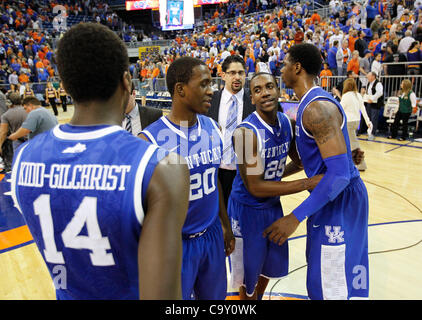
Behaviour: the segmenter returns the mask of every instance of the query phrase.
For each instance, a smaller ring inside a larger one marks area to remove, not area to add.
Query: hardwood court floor
[[[419,273],[422,268],[422,183],[422,142],[402,142],[380,138],[375,141],[367,141],[365,135],[360,141],[361,147],[365,152],[368,169],[361,174],[369,192],[369,227],[370,299],[422,299],[422,278]],[[7,181],[0,181],[0,275],[0,300],[13,299],[56,299],[51,279],[39,253],[21,217],[16,209],[10,210],[11,202],[7,187]],[[306,285],[305,236],[306,232],[305,223],[301,223],[298,229],[289,240],[290,254],[289,275],[279,281],[270,280],[264,299],[307,299]],[[284,212],[289,213],[306,198],[307,192],[281,198]],[[59,111],[59,123],[67,122],[74,110],[70,107],[66,115]],[[236,299],[237,295],[234,289],[228,292],[228,299]],[[298,173],[287,180],[291,180],[304,177],[304,173]]]

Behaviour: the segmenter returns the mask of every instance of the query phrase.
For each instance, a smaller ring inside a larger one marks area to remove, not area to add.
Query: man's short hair
[[[246,64],[244,60],[241,56],[237,55],[231,55],[227,57],[226,57],[223,62],[221,67],[223,72],[226,72],[229,67],[230,64],[233,63],[238,63],[242,64],[243,67],[246,72]]]
[[[30,104],[35,105],[41,105],[41,102],[34,96],[27,96],[29,97],[25,97],[22,102],[22,105],[26,105]]]
[[[171,96],[173,96],[176,83],[180,82],[184,83],[188,83],[192,76],[193,68],[197,66],[202,65],[207,66],[204,62],[196,58],[185,56],[175,60],[169,67],[167,73],[166,78],[166,82],[168,90]]]
[[[8,98],[10,101],[12,105],[20,105],[21,103],[21,98],[19,94],[20,93],[15,92],[11,92],[8,96]]]
[[[266,72],[257,72],[259,73],[255,73],[250,80],[249,82],[251,85],[253,81],[256,77],[264,75],[267,75],[271,77],[275,85],[278,86],[277,80],[276,79],[273,74]]]
[[[60,40],[58,45],[57,54],[57,63],[59,74],[65,89],[76,102],[99,101],[106,101],[115,93],[123,76],[124,72],[128,71],[129,64],[129,60],[126,46],[118,36],[107,27],[97,23],[79,23],[68,30]]]
[[[322,64],[322,59],[320,50],[314,45],[309,43],[301,43],[292,46],[288,51],[289,55],[289,59],[295,63],[299,62],[304,70],[309,74],[314,76],[318,76],[321,70]]]

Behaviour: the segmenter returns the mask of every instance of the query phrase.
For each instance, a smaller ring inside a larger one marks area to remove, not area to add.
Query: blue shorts
[[[227,293],[227,277],[225,259],[226,258],[222,228],[218,216],[215,221],[203,234],[199,234],[192,238],[184,237],[183,242],[182,282],[182,295],[184,300],[190,300],[194,299],[201,300],[225,300]]]
[[[230,196],[228,206],[228,212],[232,227],[233,232],[236,238],[236,248],[234,253],[230,256],[231,278],[231,285],[234,290],[242,285],[246,287],[246,294],[250,296],[253,294],[260,275],[261,276],[272,279],[286,276],[288,272],[288,244],[287,240],[281,247],[274,243],[263,237],[263,231],[275,221],[283,216],[281,204],[271,207],[263,209],[254,208],[241,203]]]
[[[343,192],[335,199],[309,218],[307,222],[307,240],[306,255],[308,264],[307,279],[307,286],[309,299],[336,299],[334,300],[368,298],[369,294],[368,236],[368,195],[363,180],[359,177],[352,180]]]

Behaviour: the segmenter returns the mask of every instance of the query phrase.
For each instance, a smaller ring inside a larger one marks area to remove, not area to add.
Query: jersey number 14
[[[111,248],[108,237],[103,237],[98,223],[97,214],[97,198],[85,196],[77,209],[72,219],[61,234],[64,246],[68,248],[79,249],[86,249],[91,250],[90,257],[92,265],[97,266],[110,266],[115,264],[114,259],[112,254],[106,252]],[[54,237],[54,228],[50,203],[50,195],[46,194],[42,194],[33,202],[34,212],[39,217],[42,235],[44,243],[44,254],[46,261],[56,264],[64,264],[65,262],[62,252],[58,251]],[[82,229],[86,224],[88,236],[80,235]]]

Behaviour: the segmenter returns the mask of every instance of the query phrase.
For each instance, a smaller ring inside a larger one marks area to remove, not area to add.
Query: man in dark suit
[[[225,83],[223,90],[214,92],[209,111],[208,116],[218,122],[221,128],[223,136],[223,159],[219,171],[219,177],[222,187],[226,208],[234,178],[236,174],[236,167],[233,147],[231,137],[236,126],[251,113],[255,111],[255,108],[252,104],[249,91],[244,88],[246,77],[246,65],[242,57],[235,55],[231,55],[226,58],[222,65],[222,78]],[[234,113],[238,115],[234,118],[234,122],[229,120]]]
[[[145,128],[150,124],[154,122],[160,118],[163,114],[162,110],[155,108],[143,106],[136,102],[136,93],[132,82],[132,93],[128,101],[128,104],[125,111],[125,117],[122,123],[122,127],[131,133],[136,136]]]

